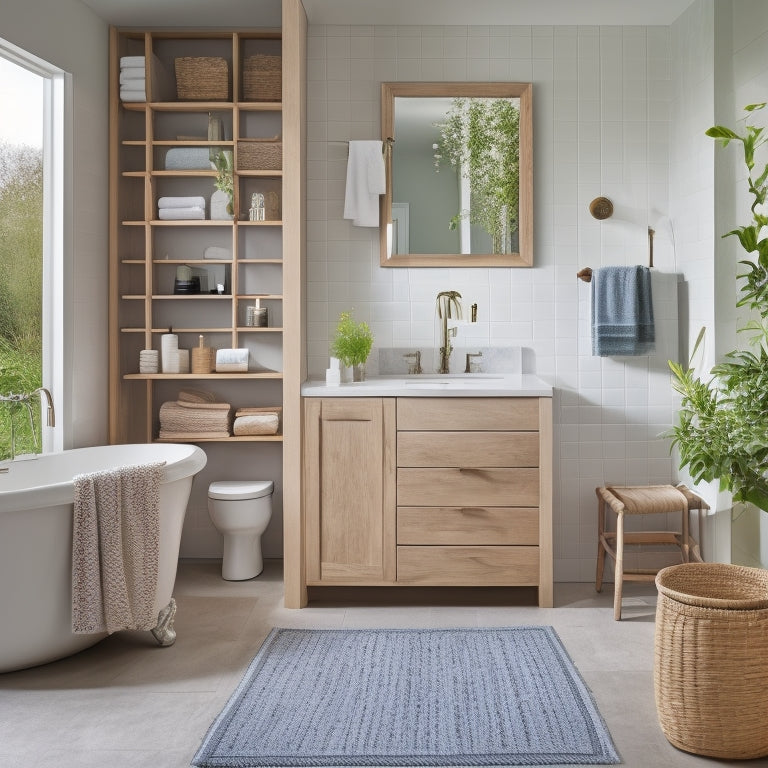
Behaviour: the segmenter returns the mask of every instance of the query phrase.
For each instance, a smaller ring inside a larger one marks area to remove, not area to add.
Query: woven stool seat
[[[702,562],[699,545],[690,534],[690,509],[698,510],[700,532],[702,511],[710,508],[701,498],[682,485],[666,485],[636,486],[607,486],[595,488],[598,501],[598,549],[596,583],[596,590],[601,592],[606,553],[614,560],[614,618],[620,621],[623,580],[653,582],[659,569],[629,569],[624,567],[624,546],[629,545],[673,545],[680,549],[683,562],[697,561]],[[681,531],[658,531],[624,532],[624,515],[642,515],[662,513],[681,513]],[[606,508],[610,508],[616,514],[616,531],[609,530],[606,525]]]

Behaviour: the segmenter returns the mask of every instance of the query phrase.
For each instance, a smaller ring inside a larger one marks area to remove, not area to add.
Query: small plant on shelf
[[[366,322],[356,322],[353,318],[351,312],[341,312],[336,330],[336,334],[331,346],[331,352],[333,356],[338,358],[344,366],[351,366],[360,372],[370,353],[374,338],[369,326]],[[362,371],[359,375],[363,377]]]

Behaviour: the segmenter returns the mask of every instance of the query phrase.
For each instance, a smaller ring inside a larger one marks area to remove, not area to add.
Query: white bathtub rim
[[[97,451],[107,451],[117,454],[135,452],[132,458],[123,462],[110,465],[113,467],[137,464],[154,460],[162,460],[162,452],[169,448],[171,453],[184,449],[184,455],[167,463],[163,470],[162,484],[170,483],[183,478],[196,475],[207,464],[207,456],[199,446],[182,443],[158,443],[156,444],[124,444],[105,446],[93,446],[40,454],[38,458],[18,460],[1,464],[9,467],[9,474],[0,474],[0,513],[25,511],[38,508],[73,503],[74,495],[74,487],[73,478],[57,482],[45,483],[42,477],[40,485],[28,485],[22,488],[3,490],[3,478],[10,478],[15,466],[28,463],[37,466],[38,461],[43,463],[60,455],[92,454]],[[90,472],[94,469],[84,462],[78,473]]]

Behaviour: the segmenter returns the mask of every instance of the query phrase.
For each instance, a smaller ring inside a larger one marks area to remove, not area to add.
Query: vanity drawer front
[[[539,398],[460,398],[416,398],[398,397],[397,402],[397,430],[411,430],[440,431],[444,430],[477,431],[522,430],[537,431],[539,426]]]
[[[405,467],[537,467],[539,463],[539,436],[537,432],[440,432],[402,431],[397,434],[397,466]]]
[[[539,548],[531,546],[397,546],[397,582],[438,586],[502,586],[506,585],[535,586],[539,584]]]
[[[397,506],[512,506],[539,507],[539,468],[398,468],[397,473]]]
[[[399,507],[397,511],[397,545],[528,545],[537,546],[539,542],[539,509],[528,507]]]

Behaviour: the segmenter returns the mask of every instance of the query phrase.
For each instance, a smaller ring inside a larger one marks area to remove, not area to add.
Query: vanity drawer
[[[538,468],[398,468],[397,473],[397,506],[508,506],[539,507],[539,472]]]
[[[397,434],[397,467],[537,467],[539,463],[539,436],[537,432],[444,432],[402,431]]]
[[[506,585],[535,586],[539,584],[539,548],[532,546],[397,546],[397,582],[438,586],[502,586]]]
[[[539,509],[528,507],[490,507],[469,506],[465,507],[399,507],[397,511],[397,545],[528,545],[537,546],[539,542]]]
[[[539,398],[533,398],[410,398],[398,397],[397,402],[397,430],[454,431],[479,431],[520,430],[536,431],[539,427]]]

